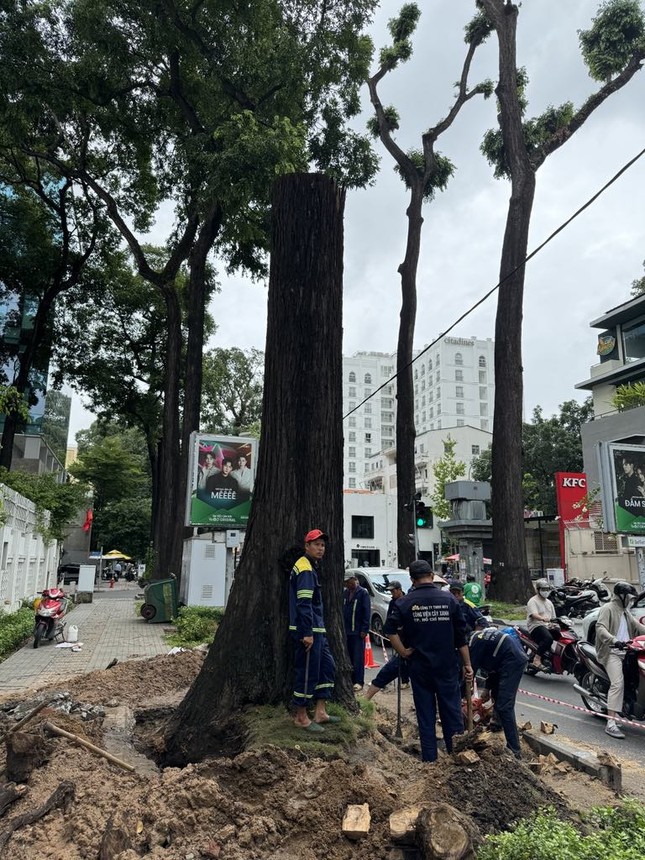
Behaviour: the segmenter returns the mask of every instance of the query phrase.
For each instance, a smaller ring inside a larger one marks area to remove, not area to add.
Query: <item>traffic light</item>
[[[432,510],[421,501],[417,500],[415,503],[415,508],[416,524],[417,528],[432,528],[433,524]]]

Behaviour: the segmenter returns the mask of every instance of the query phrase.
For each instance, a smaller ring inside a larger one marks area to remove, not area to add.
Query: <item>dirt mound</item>
[[[15,818],[44,804],[64,779],[74,784],[74,798],[67,811],[54,809],[39,822],[16,829],[4,849],[15,860],[32,860],[43,852],[43,832],[56,860],[79,860],[99,856],[113,860],[135,860],[141,856],[171,860],[270,860],[356,860],[391,857],[388,822],[390,813],[410,805],[446,802],[473,816],[483,833],[502,828],[542,804],[551,803],[566,811],[563,799],[532,774],[528,767],[503,752],[503,739],[494,737],[492,748],[481,753],[481,762],[464,768],[445,755],[434,765],[425,765],[407,750],[416,748],[415,723],[405,720],[403,741],[391,737],[391,716],[386,713],[376,716],[381,730],[362,740],[346,758],[329,761],[273,747],[247,751],[231,759],[212,759],[196,765],[159,771],[148,761],[148,770],[131,773],[62,738],[48,738],[48,760],[31,774],[26,795],[12,804],[0,823],[0,836]],[[121,664],[111,669],[82,676],[65,685],[72,696],[89,704],[103,704],[107,717],[81,721],[78,710],[57,716],[47,708],[26,727],[37,744],[46,719],[102,745],[108,744],[110,714],[145,708],[152,715],[154,702],[180,698],[201,667],[203,655],[196,651]],[[346,805],[368,803],[373,817],[369,836],[364,842],[349,842],[340,833]],[[150,718],[145,726],[151,734],[160,727]],[[132,763],[137,763],[137,753],[132,746]],[[168,708],[156,708],[161,716]]]

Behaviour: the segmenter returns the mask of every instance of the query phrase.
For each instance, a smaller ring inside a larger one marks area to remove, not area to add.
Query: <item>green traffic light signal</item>
[[[425,526],[427,521],[425,517],[419,516],[417,519],[416,523],[417,527],[423,527]]]

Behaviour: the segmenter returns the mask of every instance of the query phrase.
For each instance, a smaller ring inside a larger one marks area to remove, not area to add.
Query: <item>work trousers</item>
[[[335,663],[325,635],[315,633],[313,645],[308,653],[302,643],[294,636],[292,637],[295,643],[295,659],[294,690],[292,700],[293,704],[297,707],[309,706],[314,699],[330,699],[333,692],[335,677]]]
[[[494,702],[494,707],[498,722],[502,726],[508,747],[516,756],[520,756],[520,744],[515,715],[515,706],[517,693],[521,679],[527,664],[527,659],[514,650],[509,649],[507,653],[503,655],[498,670],[489,674],[487,685],[491,692]]]
[[[623,706],[624,692],[624,681],[623,668],[624,652],[617,652],[612,650],[609,655],[604,665],[610,680],[610,686],[607,698],[607,706],[609,711],[613,711],[620,715]]]
[[[422,761],[431,762],[437,760],[436,716],[438,708],[445,745],[448,752],[452,752],[452,737],[463,732],[464,728],[458,673],[455,662],[441,674],[433,670],[419,660],[414,658],[410,660],[409,670],[419,730]]]
[[[347,649],[352,667],[352,683],[364,686],[365,666],[365,639],[358,634],[346,634]]]
[[[380,670],[371,683],[377,688],[382,689],[390,683],[399,677],[399,670],[402,683],[409,683],[409,673],[408,662],[397,655],[395,655],[388,660]]]
[[[537,652],[540,657],[541,658],[550,653],[553,642],[553,637],[547,627],[541,624],[530,632],[530,637],[534,640],[537,646]]]

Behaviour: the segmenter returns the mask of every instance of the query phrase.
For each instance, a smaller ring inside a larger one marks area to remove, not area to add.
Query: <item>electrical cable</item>
[[[343,420],[349,417],[411,366],[444,337],[481,305],[508,280],[537,254],[594,202],[630,168],[645,154],[645,147],[628,162],[590,198],[540,244],[528,254],[524,260],[508,273],[493,287],[487,292],[421,351],[414,358],[343,416]]]

